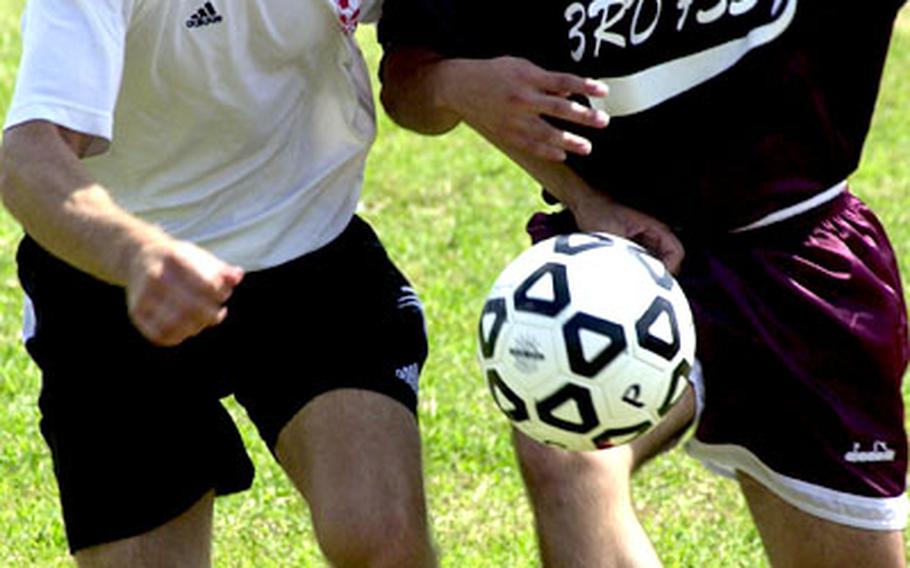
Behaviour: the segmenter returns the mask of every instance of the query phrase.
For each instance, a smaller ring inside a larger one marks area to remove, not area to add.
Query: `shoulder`
[[[69,34],[91,33],[96,36],[110,36],[124,32],[138,6],[144,0],[27,0],[23,16],[23,35],[25,41],[32,35],[50,33],[64,37]]]

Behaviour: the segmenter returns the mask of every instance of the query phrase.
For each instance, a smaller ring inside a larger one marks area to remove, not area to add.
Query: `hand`
[[[187,242],[165,238],[154,240],[142,246],[131,261],[126,288],[129,316],[136,327],[150,342],[162,346],[174,346],[210,327],[220,324],[228,314],[224,305],[244,276],[242,269],[229,265],[203,249]]]
[[[620,204],[603,194],[587,195],[583,203],[575,204],[572,211],[580,230],[587,232],[608,232],[628,239],[638,243],[663,262],[671,273],[675,274],[679,272],[685,253],[682,243],[664,223],[642,212]]]
[[[447,78],[440,96],[444,98],[446,106],[457,112],[466,123],[503,150],[517,150],[545,160],[564,161],[568,152],[587,156],[591,151],[591,142],[585,138],[558,128],[546,121],[544,116],[560,119],[587,127],[604,128],[610,119],[607,114],[570,100],[569,96],[603,97],[607,95],[607,87],[602,83],[570,74],[547,71],[526,60],[513,57],[500,57],[486,60],[452,59],[441,61],[442,71]]]

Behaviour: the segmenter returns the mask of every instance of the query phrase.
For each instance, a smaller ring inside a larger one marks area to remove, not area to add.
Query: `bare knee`
[[[516,432],[515,444],[525,483],[534,513],[543,566],[660,566],[659,560],[635,515],[630,492],[633,453],[628,445],[595,452],[570,452],[541,445]]]
[[[692,388],[688,388],[680,401],[656,427],[631,443],[606,450],[594,452],[572,452],[544,445],[517,431],[513,432],[514,444],[526,485],[532,490],[539,488],[545,490],[551,487],[564,490],[567,482],[591,476],[598,476],[605,480],[622,481],[630,476],[633,471],[657,455],[674,447],[694,419],[695,411],[695,396]]]
[[[385,507],[368,511],[345,507],[336,507],[333,511],[314,516],[316,533],[321,549],[332,565],[339,567],[426,567],[435,565],[434,557],[427,528],[423,520],[424,515],[404,507],[392,508]]]
[[[194,504],[175,518],[145,533],[111,542],[80,549],[75,554],[76,563],[81,568],[103,568],[124,566],[137,567],[178,566],[190,568],[205,568],[210,566],[210,553],[214,492],[210,491]]]
[[[695,418],[696,400],[694,389],[690,386],[686,390],[681,399],[661,421],[651,430],[644,435],[631,442],[633,457],[633,471],[637,469],[655,457],[676,447]]]
[[[524,481],[529,491],[533,494],[547,495],[564,495],[571,490],[585,490],[592,485],[605,487],[614,486],[622,488],[627,487],[632,465],[632,453],[629,447],[620,447],[594,452],[573,452],[547,446],[534,441],[519,432],[514,432],[514,443]]]
[[[309,504],[318,541],[323,552],[334,566],[381,567],[419,567],[435,565],[435,557],[430,542],[423,488],[419,435],[414,417],[402,405],[381,394],[355,390],[338,390],[320,396],[297,414],[281,433],[276,451],[283,466]]]

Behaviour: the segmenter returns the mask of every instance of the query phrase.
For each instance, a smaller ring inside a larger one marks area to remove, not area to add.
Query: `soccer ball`
[[[495,402],[518,430],[541,442],[572,450],[592,450],[627,443],[652,428],[682,396],[694,358],[695,334],[691,311],[682,290],[667,268],[638,244],[606,233],[575,233],[546,239],[523,252],[501,272],[486,300],[479,323],[479,360]]]

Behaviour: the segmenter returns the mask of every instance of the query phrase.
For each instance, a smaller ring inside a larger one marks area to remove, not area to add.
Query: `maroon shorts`
[[[688,452],[719,473],[745,472],[798,508],[831,521],[872,530],[896,530],[905,527],[907,513],[906,496],[907,448],[901,385],[910,352],[906,310],[894,253],[880,224],[872,212],[857,198],[846,192],[830,202],[786,221],[743,233],[702,236],[680,235],[687,249],[679,280],[691,303],[697,327],[702,407],[695,434],[688,444]],[[535,215],[528,227],[534,238],[574,230],[570,215]]]

